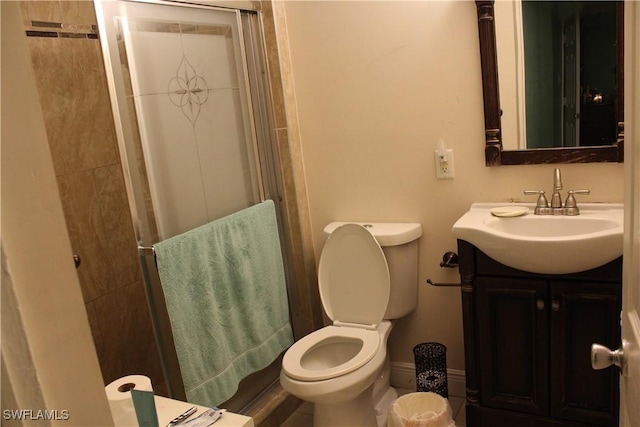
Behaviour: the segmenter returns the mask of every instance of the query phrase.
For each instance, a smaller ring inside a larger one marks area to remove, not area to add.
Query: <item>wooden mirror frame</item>
[[[504,150],[502,145],[501,118],[498,78],[496,38],[494,15],[494,0],[476,0],[478,22],[483,90],[486,144],[485,149],[486,166],[558,163],[616,162],[623,162],[624,144],[624,2],[620,0],[617,4],[616,52],[617,94],[615,112],[617,125],[616,134],[616,142],[610,146],[509,150]]]

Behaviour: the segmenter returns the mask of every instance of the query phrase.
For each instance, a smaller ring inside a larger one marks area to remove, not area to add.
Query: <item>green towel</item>
[[[294,342],[290,323],[283,263],[273,200],[269,200],[154,245],[158,270],[164,293],[188,402],[210,407],[222,403],[233,395],[244,377],[269,365],[283,351]]]

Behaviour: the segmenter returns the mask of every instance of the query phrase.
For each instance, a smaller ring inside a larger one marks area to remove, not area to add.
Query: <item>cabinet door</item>
[[[619,348],[620,341],[621,284],[598,284],[579,282],[552,281],[550,287],[552,301],[551,314],[551,416],[602,426],[618,426],[619,396],[619,374],[617,369],[592,370],[590,357],[592,343],[602,343],[612,349]]]
[[[548,296],[548,284],[542,280],[477,277],[478,349],[480,361],[481,404],[489,407],[542,415],[548,414],[548,366],[549,346],[548,339],[549,317],[547,306]]]

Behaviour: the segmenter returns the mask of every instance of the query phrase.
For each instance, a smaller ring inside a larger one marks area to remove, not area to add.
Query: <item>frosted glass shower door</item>
[[[132,3],[126,5],[126,15],[119,17],[120,51],[127,59],[120,57],[130,76],[130,96],[134,103],[159,240],[165,239],[257,203],[261,199],[258,167],[243,57],[238,11],[212,10],[187,10],[175,7]]]

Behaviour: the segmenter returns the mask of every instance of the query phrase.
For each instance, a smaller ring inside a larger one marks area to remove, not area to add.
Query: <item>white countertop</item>
[[[194,405],[198,408],[197,412],[188,419],[192,419],[205,411],[209,408],[155,395],[154,397],[160,427],[166,427],[170,421]],[[229,412],[225,412],[223,416],[213,424],[213,427],[254,427],[253,418]]]

